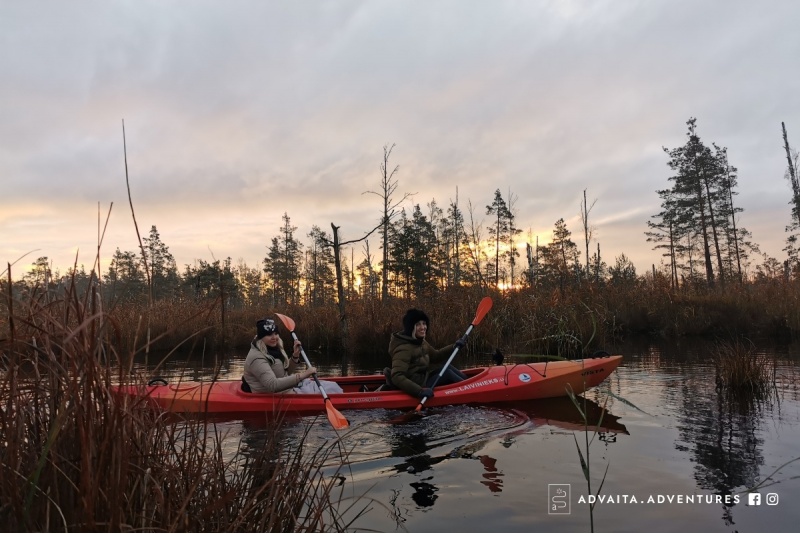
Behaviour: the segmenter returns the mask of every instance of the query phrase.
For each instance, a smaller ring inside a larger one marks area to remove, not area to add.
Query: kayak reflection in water
[[[485,479],[480,482],[484,485],[493,493],[498,493],[502,491],[502,479],[503,473],[498,471],[496,465],[497,459],[487,455],[482,455],[477,457],[484,467],[484,474],[481,476]]]

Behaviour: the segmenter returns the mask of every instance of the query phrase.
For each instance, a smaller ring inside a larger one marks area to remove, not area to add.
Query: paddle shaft
[[[315,372],[312,375],[322,395],[328,419],[335,430],[341,430],[349,427],[349,423],[345,417],[334,407],[332,402],[329,398]],[[296,343],[298,339],[294,331],[295,325],[294,320],[287,316],[275,313],[276,315],[283,323],[291,333],[293,339]],[[301,345],[300,346],[300,352],[307,366],[312,367],[310,362]]]
[[[312,377],[318,386],[323,397],[326,401],[330,401],[316,373],[313,373]],[[300,352],[304,361],[309,368],[312,367],[308,357],[300,344]],[[294,331],[290,332],[294,340],[297,341],[298,337]]]
[[[456,346],[448,359],[440,371],[430,388],[433,389],[441,378],[442,378],[447,369],[458,352],[460,347]],[[416,411],[420,411],[425,402],[427,401],[428,397],[423,397],[416,409]],[[463,336],[466,337],[470,334],[473,329],[473,325],[471,323]]]

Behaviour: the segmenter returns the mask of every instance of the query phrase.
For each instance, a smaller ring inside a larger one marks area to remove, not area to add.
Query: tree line
[[[408,210],[403,204],[412,196],[410,192],[396,197],[399,186],[398,167],[389,164],[394,145],[384,146],[378,190],[365,192],[379,197],[383,208],[375,228],[357,240],[341,242],[336,224],[331,223],[331,233],[314,224],[303,240],[286,212],[258,267],[230,260],[198,260],[180,269],[154,224],[138,252],[116,250],[100,281],[104,297],[119,301],[141,300],[149,291],[154,299],[189,299],[222,298],[231,305],[265,304],[278,307],[287,304],[320,306],[352,299],[384,300],[395,297],[405,299],[428,297],[462,286],[511,290],[536,287],[564,289],[571,286],[634,283],[639,277],[632,262],[622,253],[609,266],[601,255],[600,244],[593,238],[589,215],[595,202],[589,203],[584,189],[580,211],[583,235],[582,252],[563,218],[555,221],[550,242],[542,246],[530,234],[525,240],[517,223],[516,195],[496,189],[490,203],[479,209],[468,200],[464,209],[457,195],[443,207],[434,199],[424,205],[413,202]],[[727,148],[701,141],[695,117],[688,120],[687,142],[680,148],[664,148],[670,173],[668,188],[657,191],[663,210],[649,219],[646,237],[662,255],[661,263],[646,275],[666,277],[675,288],[691,284],[711,287],[744,282],[760,252],[749,231],[739,222],[743,208],[736,203],[738,181],[737,169],[730,164]],[[800,183],[797,172],[797,152],[790,148],[784,124],[783,137],[789,168],[786,176],[792,186],[791,221],[787,228],[787,260],[782,267],[798,264],[798,235],[800,231]],[[56,286],[61,275],[41,256],[19,284],[23,287],[35,285]],[[780,262],[763,254],[763,264],[756,265],[755,276],[776,276],[782,272]],[[65,273],[79,285],[98,280],[81,266]],[[487,226],[477,219],[482,216],[490,217]],[[357,246],[361,248],[359,263],[355,263]],[[369,240],[379,229],[377,243]],[[519,252],[524,243],[524,258]]]

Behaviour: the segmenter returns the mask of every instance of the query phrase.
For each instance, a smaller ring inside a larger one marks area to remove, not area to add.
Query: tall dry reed
[[[339,531],[350,526],[338,512],[340,493],[334,494],[336,478],[321,467],[333,459],[334,445],[309,451],[302,445],[291,450],[282,445],[278,423],[265,433],[263,443],[246,451],[225,452],[221,435],[212,422],[201,419],[178,420],[113,394],[112,385],[142,378],[127,375],[133,354],[118,352],[117,343],[138,321],[122,322],[105,312],[93,288],[79,295],[72,286],[60,294],[33,292],[23,303],[4,291],[6,333],[0,346],[2,369],[0,390],[0,529],[12,531]]]
[[[488,295],[494,299],[494,307],[480,328],[469,338],[470,353],[492,353],[497,349],[511,353],[535,353],[577,357],[607,348],[625,336],[642,334],[663,337],[702,336],[732,339],[745,335],[751,337],[789,338],[800,333],[800,282],[793,280],[761,280],[744,284],[732,283],[712,290],[701,286],[673,288],[660,276],[648,276],[620,284],[584,282],[563,288],[543,285],[504,292],[489,289],[457,287],[410,299],[391,297],[385,301],[352,296],[345,304],[350,337],[344,339],[339,307],[333,302],[314,306],[296,305],[276,306],[271,302],[223,306],[221,300],[167,299],[149,303],[121,302],[106,310],[108,321],[116,325],[116,348],[127,353],[141,349],[148,324],[151,332],[151,347],[156,353],[179,348],[187,351],[244,352],[252,337],[257,319],[277,312],[291,316],[296,322],[298,334],[308,349],[315,352],[377,359],[386,356],[389,336],[402,327],[401,318],[409,307],[423,308],[431,319],[430,340],[440,346],[456,340],[468,325],[481,298]],[[4,337],[8,325],[0,324],[0,338]]]
[[[732,342],[722,341],[717,342],[712,352],[712,359],[716,368],[718,389],[734,394],[751,396],[757,399],[763,399],[768,397],[774,389],[776,369],[775,362],[763,353],[757,353],[752,343],[737,340]]]

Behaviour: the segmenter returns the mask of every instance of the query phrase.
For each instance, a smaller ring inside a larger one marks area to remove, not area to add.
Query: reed
[[[754,344],[736,340],[731,342],[727,341],[718,341],[712,351],[712,359],[716,369],[717,388],[730,393],[751,396],[757,399],[766,399],[774,389],[776,369],[775,362],[763,354],[755,352]]]
[[[609,347],[625,336],[642,334],[670,338],[689,336],[736,338],[744,335],[788,339],[800,333],[800,281],[779,279],[759,280],[712,289],[688,285],[673,289],[660,276],[646,276],[621,284],[583,282],[562,288],[549,288],[545,285],[502,292],[492,289],[456,287],[413,298],[369,299],[351,295],[345,305],[349,336],[345,338],[339,309],[335,301],[319,305],[278,305],[265,301],[246,304],[233,300],[224,306],[221,299],[170,297],[147,303],[145,299],[125,300],[108,307],[106,318],[116,326],[114,343],[120,352],[141,352],[149,326],[152,352],[175,350],[218,353],[246,352],[257,319],[277,312],[291,315],[297,322],[299,336],[309,350],[326,354],[366,357],[376,360],[385,357],[390,334],[400,329],[403,314],[410,306],[424,309],[431,319],[430,341],[439,347],[459,337],[482,296],[491,296],[496,303],[481,329],[470,339],[470,353],[493,353],[497,348],[508,353],[535,353],[579,357]],[[7,338],[8,324],[0,320],[0,339]],[[43,295],[25,289],[26,299],[43,299]],[[6,302],[0,302],[0,314]]]
[[[132,331],[139,335],[141,322],[134,315],[125,323],[105,312],[94,287],[80,294],[71,286],[58,296],[35,290],[23,303],[4,293],[6,334],[1,346],[3,372],[0,381],[0,524],[5,531],[310,531],[344,530],[352,526],[339,512],[341,493],[336,494],[337,443],[309,450],[302,441],[291,450],[282,443],[280,421],[269,427],[261,443],[231,452],[222,447],[225,437],[210,420],[178,420],[112,394],[112,384],[143,380],[128,373],[133,354],[120,352],[117,341]]]
[[[607,464],[599,485],[595,492],[592,491],[591,446],[598,434],[606,412],[606,405],[608,397],[604,401],[597,421],[590,421],[585,396],[579,396],[575,394],[571,387],[567,386],[566,392],[579,413],[584,426],[583,432],[584,442],[584,447],[583,451],[574,432],[573,435],[580,463],[581,469],[587,484],[587,494],[596,496],[600,494],[606,478],[611,463]],[[595,502],[589,502],[589,509],[590,532],[594,532],[594,512]]]
[[[591,447],[596,437],[601,436],[601,429],[607,412],[606,408],[609,401],[612,398],[621,402],[646,415],[648,414],[626,399],[615,394],[608,387],[598,388],[605,396],[598,414],[592,410],[585,395],[576,395],[573,389],[568,385],[566,389],[566,393],[579,413],[583,426],[583,438],[584,445],[583,450],[574,432],[573,436],[579,458],[581,469],[587,484],[587,495],[599,496],[606,479],[610,465],[610,461],[606,466],[597,488],[593,493],[592,486],[592,474]],[[590,532],[595,532],[594,517],[593,513],[597,501],[589,503]]]

